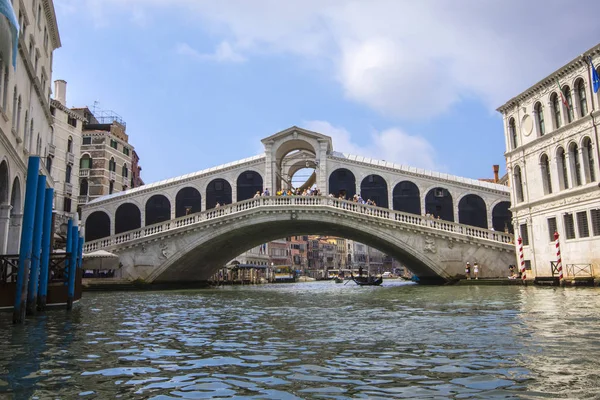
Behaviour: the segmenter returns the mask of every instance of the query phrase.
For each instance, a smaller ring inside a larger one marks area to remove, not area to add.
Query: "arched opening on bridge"
[[[131,203],[124,203],[117,208],[115,215],[115,234],[117,234],[141,228],[141,213],[138,207]]]
[[[409,181],[402,181],[395,186],[393,192],[393,209],[399,211],[420,215],[421,215],[421,203],[420,192],[416,184]]]
[[[171,218],[171,206],[170,202],[167,197],[163,195],[158,194],[153,196],[146,202],[145,209],[145,224],[146,226],[170,220]]]
[[[111,236],[110,235],[110,217],[105,212],[101,211],[95,211],[88,216],[85,223],[85,241],[92,241]]]
[[[339,168],[332,172],[329,177],[329,193],[322,193],[323,195],[332,194],[336,197],[343,197],[347,199],[352,199],[356,192],[356,180],[354,174],[350,170],[343,168]]]
[[[9,175],[8,166],[7,162],[3,160],[0,164],[0,205],[8,204],[9,194]]]
[[[276,151],[275,158],[277,161],[277,167],[274,173],[279,177],[276,180],[278,186],[274,190],[274,191],[291,189],[293,187],[292,178],[297,171],[303,168],[317,168],[316,150],[311,143],[303,139],[292,139],[286,141],[279,146]],[[304,185],[299,185],[305,188]]]
[[[487,229],[488,227],[486,202],[479,196],[474,194],[468,194],[459,200],[458,213],[459,223],[478,227]]]
[[[430,190],[427,194],[425,200],[425,205],[426,213],[431,215],[435,218],[439,218],[447,221],[454,222],[454,217],[453,200],[449,191],[444,188],[438,187]]]
[[[219,178],[211,181],[208,185],[206,191],[206,209],[211,209],[216,207],[217,203],[220,205],[231,204],[232,202],[232,193],[231,186],[228,181],[224,179]]]
[[[262,193],[263,189],[263,181],[262,176],[258,173],[254,171],[245,171],[238,176],[237,181],[237,202],[253,198],[256,193]]]
[[[377,206],[387,208],[389,207],[388,196],[388,192],[387,183],[384,178],[378,175],[373,174],[368,176],[364,178],[361,184],[361,191],[360,195],[365,201],[370,200],[374,201]]]
[[[201,195],[199,191],[195,188],[191,187],[185,187],[178,192],[176,196],[176,218],[195,213],[201,212]]]
[[[492,210],[492,226],[495,231],[504,232],[514,234],[514,229],[512,223],[512,213],[510,210],[511,203],[507,201],[502,201],[495,205]]]

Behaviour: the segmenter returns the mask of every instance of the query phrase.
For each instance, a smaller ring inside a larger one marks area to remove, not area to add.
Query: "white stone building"
[[[50,172],[55,183],[55,231],[60,232],[62,226],[66,224],[69,218],[74,217],[77,210],[79,189],[79,175],[80,153],[82,138],[82,129],[85,119],[79,114],[74,112],[66,106],[66,82],[58,79],[55,83],[55,98],[50,101],[50,111],[53,117],[53,142],[49,146],[49,152],[47,156],[46,167]]]
[[[507,169],[511,182],[512,211],[515,234],[523,239],[527,278],[552,276],[551,264],[557,260],[554,237],[555,231],[559,233],[564,275],[568,278],[574,274],[600,276],[600,189],[598,183],[600,177],[598,144],[599,140],[598,127],[600,119],[600,92],[593,93],[592,69],[588,61],[590,56],[596,68],[600,66],[600,45],[597,45],[510,100],[497,110],[503,114],[505,132]]]
[[[25,190],[25,179],[29,155],[38,155],[45,160],[51,149],[53,120],[49,106],[53,51],[61,46],[56,17],[52,0],[34,0],[32,1],[12,1],[12,5],[19,24],[18,53],[16,59],[16,66],[12,66],[12,54],[8,54],[7,47],[1,45],[0,58],[0,253],[18,254]],[[48,186],[53,187],[54,183],[42,164],[41,172],[48,177]],[[6,42],[9,38],[3,33],[0,42]],[[6,23],[6,17],[0,14],[2,24]],[[11,3],[7,1],[6,6],[10,8]]]

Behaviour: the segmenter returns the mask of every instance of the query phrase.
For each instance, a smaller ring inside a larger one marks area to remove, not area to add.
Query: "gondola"
[[[338,276],[339,277],[336,277],[333,279],[335,283],[343,283],[344,281],[344,279],[343,278]]]
[[[351,274],[351,278],[357,285],[362,286],[378,286],[382,284],[383,280],[384,279],[380,276],[381,277],[367,276],[359,276],[357,277]]]

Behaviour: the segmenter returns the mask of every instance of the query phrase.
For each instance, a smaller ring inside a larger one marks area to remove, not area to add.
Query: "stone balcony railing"
[[[53,157],[55,156],[56,146],[53,144],[49,144],[48,147],[48,154]]]
[[[67,163],[73,165],[74,163],[74,154],[70,152],[67,152]]]
[[[79,174],[79,175],[81,178],[85,178],[89,177],[90,173],[90,169],[88,168],[84,168],[86,169],[80,169]]]
[[[143,238],[185,227],[191,228],[206,221],[228,217],[233,214],[237,214],[254,209],[277,210],[299,208],[324,208],[341,210],[345,213],[372,217],[376,220],[393,222],[432,232],[449,233],[482,240],[489,244],[493,244],[505,248],[512,248],[513,235],[491,230],[428,217],[344,200],[321,196],[285,196],[283,197],[263,197],[255,198],[186,216],[144,227],[86,243],[84,247],[85,252],[117,246]]]
[[[81,205],[86,204],[89,200],[89,196],[87,195],[82,195],[78,196],[78,204]]]
[[[64,186],[64,190],[66,194],[70,194],[71,195],[73,191],[73,187],[71,183],[65,182]]]
[[[115,181],[116,179],[116,172],[114,171],[109,171],[109,180],[111,181]]]

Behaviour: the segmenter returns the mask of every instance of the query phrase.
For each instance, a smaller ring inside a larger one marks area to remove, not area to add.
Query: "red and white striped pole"
[[[519,254],[520,270],[522,278],[522,280],[525,280],[526,278],[525,265],[523,249],[523,241],[521,237],[518,238]]]
[[[554,235],[555,243],[557,258],[557,269],[559,276],[559,280],[562,280],[563,278],[562,260],[561,256],[560,247],[559,236],[558,232],[555,232]]]

